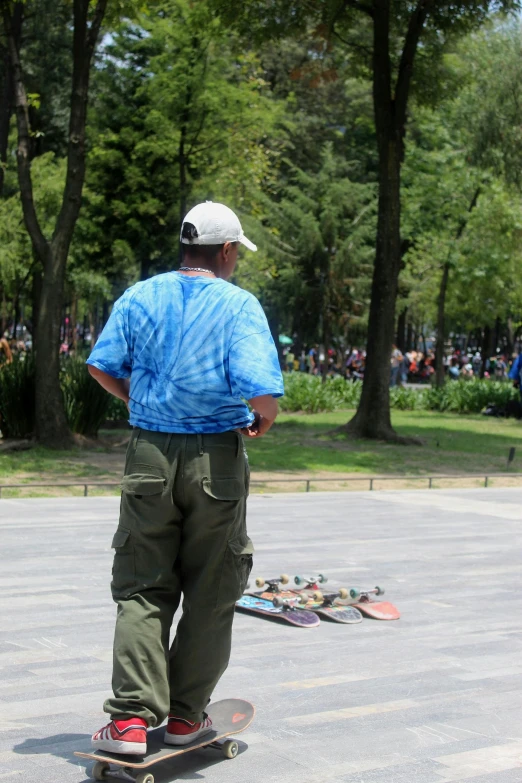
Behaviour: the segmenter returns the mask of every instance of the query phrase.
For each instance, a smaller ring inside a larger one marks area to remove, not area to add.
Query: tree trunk
[[[404,150],[403,143],[406,125],[408,100],[415,56],[429,8],[425,0],[419,0],[410,15],[397,75],[394,81],[390,52],[392,32],[391,27],[391,0],[373,0],[371,11],[373,30],[372,68],[373,76],[373,99],[379,163],[378,181],[379,185],[376,248],[369,317],[366,366],[360,404],[354,417],[343,429],[351,436],[383,439],[406,443],[420,442],[416,439],[400,438],[391,426],[389,395],[390,359],[395,322],[395,307],[401,262],[400,218],[400,176]]]
[[[514,342],[515,344],[514,333],[513,320],[510,315],[507,320],[506,329],[506,351],[507,357],[510,361],[514,352]]]
[[[37,387],[36,402],[36,438],[46,445],[58,448],[69,443],[69,430],[64,408],[63,396],[59,380],[59,353],[63,287],[65,268],[65,259],[52,259],[50,267],[42,277],[41,292],[36,333],[35,371]]]
[[[397,321],[397,325],[396,344],[400,351],[404,354],[407,349],[406,344],[406,321],[408,310],[406,306],[400,313]]]
[[[36,264],[33,271],[32,289],[31,293],[32,305],[32,325],[31,332],[32,338],[33,352],[35,351],[37,343],[37,337],[36,333],[40,309],[42,290],[42,271],[40,265]]]
[[[90,68],[108,0],[98,0],[90,10],[90,0],[73,0],[72,87],[71,91],[66,178],[62,201],[51,241],[42,232],[34,201],[30,151],[31,133],[28,102],[11,6],[4,0],[0,4],[13,74],[18,135],[17,163],[20,192],[25,224],[32,243],[34,256],[42,265],[43,274],[40,306],[36,330],[36,428],[38,440],[50,447],[62,447],[71,441],[64,408],[59,375],[59,342],[63,293],[66,263],[74,229],[79,215],[85,172],[85,135]]]
[[[450,264],[449,259],[444,265],[439,290],[438,301],[437,324],[437,331],[435,355],[435,383],[438,388],[443,387],[445,380],[444,363],[445,325],[445,300],[448,283]]]
[[[409,351],[413,350],[413,326],[410,320],[407,325],[406,340],[406,350]]]
[[[10,122],[14,109],[14,101],[15,95],[12,63],[9,51],[9,46],[4,51],[2,57],[4,74],[3,78],[2,93],[0,97],[0,198],[3,193],[4,178],[7,161],[7,156]],[[12,14],[12,34],[16,45],[19,49],[22,28],[24,3],[18,2],[14,4]]]
[[[396,132],[394,137],[379,140],[380,152],[377,243],[372,285],[367,347],[367,357],[361,399],[355,416],[346,426],[347,432],[355,437],[362,437],[395,440],[399,439],[391,426],[389,399],[390,361],[394,331],[395,309],[400,259],[400,141]]]

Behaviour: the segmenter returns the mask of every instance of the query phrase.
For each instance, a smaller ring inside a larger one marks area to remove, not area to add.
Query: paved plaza
[[[257,704],[257,715],[252,727],[239,737],[242,753],[233,761],[226,761],[214,750],[198,751],[155,767],[156,783],[183,780],[223,783],[512,783],[522,782],[522,489],[474,490],[256,495],[250,499],[249,531],[257,548],[253,576],[326,572],[332,585],[385,586],[388,599],[399,607],[403,618],[393,623],[366,619],[359,625],[345,626],[323,621],[319,628],[302,629],[248,615],[236,615],[232,662],[214,697],[240,696]],[[0,649],[0,781],[31,783],[82,783],[88,779],[84,765],[72,752],[89,748],[89,735],[106,721],[101,706],[110,685],[112,636],[115,608],[110,598],[111,540],[118,516],[118,498],[0,500],[0,532],[2,547]]]

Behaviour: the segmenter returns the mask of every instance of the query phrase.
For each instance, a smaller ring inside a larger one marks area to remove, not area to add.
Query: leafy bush
[[[471,380],[453,381],[447,382],[440,390],[434,387],[425,390],[425,408],[432,410],[453,412],[462,414],[471,413],[478,413],[490,404],[503,408],[509,400],[518,399],[518,393],[509,381],[495,381],[476,379]]]
[[[23,438],[33,434],[35,422],[35,373],[32,355],[23,356],[15,356],[11,364],[4,364],[0,366],[0,429],[4,438]]]
[[[392,408],[403,410],[430,410],[463,414],[478,413],[490,404],[503,408],[510,399],[518,400],[518,394],[509,381],[473,380],[448,381],[442,388],[430,387],[419,389],[396,387],[390,388],[390,403]],[[355,408],[358,404],[362,388],[362,382],[345,381],[342,377],[330,378],[323,384],[321,377],[300,373],[285,373],[285,395],[280,401],[281,410],[287,412],[302,411],[306,413],[313,413],[331,411],[342,408]]]
[[[110,400],[110,395],[91,377],[83,360],[76,358],[70,358],[63,365],[61,377],[61,383],[64,396],[65,408],[69,426],[72,432],[95,437],[100,427],[107,417]]]
[[[281,411],[292,412],[302,411],[308,413],[315,413],[323,411],[330,411],[344,407],[350,407],[357,404],[360,394],[359,384],[352,384],[345,381],[343,377],[330,378],[323,384],[320,377],[302,373],[285,373],[285,395],[279,401]]]
[[[109,395],[109,402],[107,412],[106,419],[112,421],[128,420],[129,414],[126,404],[122,400],[111,395]]]

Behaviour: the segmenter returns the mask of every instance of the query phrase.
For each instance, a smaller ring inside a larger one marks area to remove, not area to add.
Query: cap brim
[[[258,248],[257,247],[257,246],[242,234],[238,240],[250,250],[256,252]]]

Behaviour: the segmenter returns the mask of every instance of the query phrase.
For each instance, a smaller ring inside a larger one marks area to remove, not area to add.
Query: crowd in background
[[[366,351],[357,347],[346,350],[344,354],[331,348],[326,352],[317,346],[304,349],[297,354],[292,345],[283,350],[282,368],[287,372],[301,372],[332,377],[342,376],[351,381],[364,379]],[[448,380],[468,379],[473,377],[500,380],[511,378],[510,370],[516,361],[516,354],[509,358],[504,354],[499,352],[484,361],[479,350],[466,351],[450,348],[443,358],[444,373]],[[435,373],[435,352],[429,349],[426,353],[418,350],[402,351],[393,344],[390,360],[390,386],[399,386],[407,383],[418,384],[426,384],[431,382]]]

